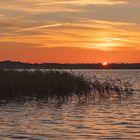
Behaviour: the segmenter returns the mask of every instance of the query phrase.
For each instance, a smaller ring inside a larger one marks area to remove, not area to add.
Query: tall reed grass
[[[122,81],[118,80],[115,81],[111,80],[102,82],[95,77],[94,76],[94,80],[90,78],[86,78],[82,75],[76,75],[72,73],[68,72],[54,71],[50,71],[42,72],[38,70],[34,71],[16,71],[12,70],[8,71],[0,70],[0,99],[11,99],[20,98],[20,99],[28,97],[29,98],[38,98],[51,99],[55,98],[60,99],[68,99],[68,98],[76,95],[78,97],[92,97],[92,95],[97,95],[97,94],[102,97],[105,97],[109,95],[114,94],[119,96],[133,93],[132,85],[128,83],[123,83]]]
[[[8,98],[30,97],[42,98],[57,97],[64,97],[71,96],[74,94],[83,94],[90,91],[91,90],[90,85],[90,83],[85,80],[82,76],[76,76],[66,72],[52,71],[42,72],[37,70],[37,71],[30,72],[28,71],[8,71],[0,70],[0,97],[1,99]]]

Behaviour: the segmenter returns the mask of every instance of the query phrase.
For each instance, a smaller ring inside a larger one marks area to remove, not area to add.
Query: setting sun
[[[109,64],[107,62],[103,62],[102,64],[103,66],[107,66]]]

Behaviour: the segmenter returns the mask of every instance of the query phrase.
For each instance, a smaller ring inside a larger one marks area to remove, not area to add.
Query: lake
[[[90,140],[88,139],[97,140],[140,140],[140,70],[73,70],[72,72],[75,74],[82,74],[88,77],[92,77],[95,76],[102,81],[111,79],[115,80],[119,79],[133,84],[134,94],[125,98],[112,98],[114,97],[106,98],[99,98],[77,101],[75,99],[68,101],[63,102],[59,101],[49,102],[43,100],[21,101],[0,101],[0,139],[3,140],[20,139],[27,140],[31,139],[36,140],[73,140]]]

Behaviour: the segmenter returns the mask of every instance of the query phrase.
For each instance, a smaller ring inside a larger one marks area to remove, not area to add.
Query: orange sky
[[[77,0],[46,0],[27,0],[29,1],[21,0],[11,0],[13,1],[5,0],[0,0],[0,5],[0,60],[13,60],[27,62],[36,62],[40,63],[45,62],[72,63],[78,63],[117,62],[119,63],[124,62],[129,63],[134,62],[140,62],[140,17],[140,1],[138,0]]]

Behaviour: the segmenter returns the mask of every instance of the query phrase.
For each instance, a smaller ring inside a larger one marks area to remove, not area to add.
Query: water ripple
[[[28,101],[20,102],[16,101],[4,102],[0,103],[0,139],[5,140],[17,139],[17,140],[21,139],[25,140],[32,139],[38,140],[42,139],[53,140],[68,140],[72,139],[81,140],[87,140],[91,139],[100,140],[139,140],[140,136],[140,92],[137,92],[133,97],[126,99],[120,99],[116,100],[108,99],[93,100],[92,102],[81,102],[83,101],[75,102],[72,101],[63,103],[49,103],[42,101]],[[129,77],[133,81],[137,81],[136,85],[140,90],[139,80],[134,80],[136,77],[140,79],[137,74],[140,74],[140,71],[132,72],[131,71],[127,72],[105,72],[101,72],[101,76],[97,71],[93,73],[103,78],[103,74],[111,73],[110,75],[114,76],[117,75],[125,77]]]

